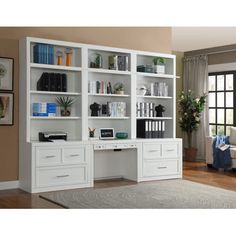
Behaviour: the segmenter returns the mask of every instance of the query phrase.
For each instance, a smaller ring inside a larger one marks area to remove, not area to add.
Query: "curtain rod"
[[[190,55],[186,55],[185,57],[197,56],[206,55],[210,55],[223,53],[236,51],[236,48],[234,49],[223,50],[219,51],[206,53],[202,53]]]

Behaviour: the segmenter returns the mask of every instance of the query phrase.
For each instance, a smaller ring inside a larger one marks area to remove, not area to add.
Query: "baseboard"
[[[0,190],[4,190],[11,189],[19,188],[19,181],[9,181],[1,182],[0,180]]]

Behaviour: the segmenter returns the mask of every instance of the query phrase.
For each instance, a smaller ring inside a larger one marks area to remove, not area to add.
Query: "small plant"
[[[125,89],[124,84],[120,82],[118,84],[117,82],[114,86],[115,93],[119,94],[123,94]]]
[[[165,65],[166,63],[166,59],[161,57],[157,57],[153,58],[153,61],[154,65]]]
[[[69,109],[75,101],[75,99],[74,98],[66,97],[57,97],[56,99],[57,103],[62,107],[60,108],[64,108],[61,111],[61,115],[64,116],[70,116],[70,112],[71,113]]]
[[[95,64],[96,64],[96,68],[102,68],[102,58],[100,54],[96,53]]]

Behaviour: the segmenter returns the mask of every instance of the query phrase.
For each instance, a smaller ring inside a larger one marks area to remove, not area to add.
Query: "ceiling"
[[[183,52],[202,49],[227,45],[236,44],[236,27],[172,27],[172,50],[175,51],[179,51]]]

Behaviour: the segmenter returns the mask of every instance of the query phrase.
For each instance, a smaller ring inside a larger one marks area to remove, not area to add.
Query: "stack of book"
[[[37,83],[37,90],[40,91],[52,91],[63,92],[67,92],[67,75],[65,74],[55,73],[51,73],[43,72],[40,78]]]
[[[120,55],[111,55],[113,56],[109,56],[109,69],[113,70],[128,71],[129,69],[129,60],[128,56]]]
[[[44,116],[55,117],[56,115],[56,103],[49,103],[44,102],[40,103],[33,103],[33,116]]]
[[[136,105],[136,116],[139,117],[154,117],[154,115],[155,103],[141,102],[137,102]]]
[[[43,44],[37,43],[33,48],[33,61],[34,63],[47,64],[54,64],[54,49],[53,45]]]
[[[147,119],[143,119],[141,120],[137,120],[137,138],[164,138],[165,128],[165,121],[161,120],[155,120]]]
[[[108,116],[113,117],[125,117],[126,115],[126,103],[124,102],[109,102],[107,103],[107,107],[108,111],[107,112]]]
[[[88,92],[92,94],[112,94],[112,87],[110,82],[102,81],[89,81],[88,88]]]

